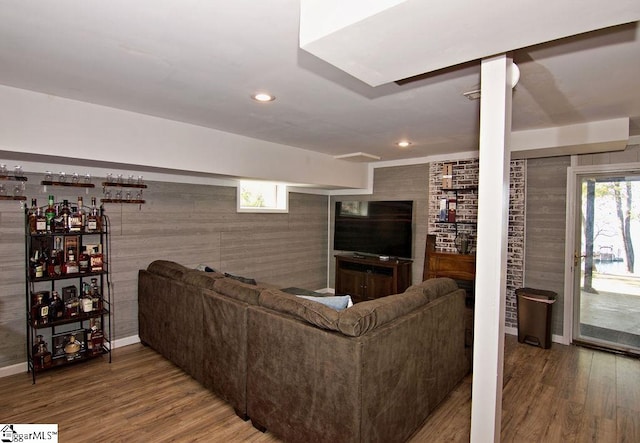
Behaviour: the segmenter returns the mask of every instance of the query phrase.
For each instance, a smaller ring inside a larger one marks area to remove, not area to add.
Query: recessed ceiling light
[[[260,92],[252,95],[251,96],[252,99],[259,102],[267,102],[274,101],[276,97],[267,93]]]
[[[412,143],[408,141],[404,140],[396,143],[396,145],[402,148],[404,148],[409,147]]]

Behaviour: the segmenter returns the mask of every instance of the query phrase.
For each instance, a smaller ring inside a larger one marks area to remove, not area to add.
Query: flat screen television
[[[412,223],[413,201],[343,201],[335,203],[334,250],[345,251],[401,258],[412,258]]]

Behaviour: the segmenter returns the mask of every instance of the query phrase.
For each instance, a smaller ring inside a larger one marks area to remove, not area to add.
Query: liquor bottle
[[[91,323],[90,328],[87,332],[87,347],[89,355],[96,355],[102,353],[102,347],[104,339],[104,335],[103,332],[100,328],[100,319],[91,319]]]
[[[49,254],[47,249],[43,249],[42,251],[41,249],[40,260],[39,258],[40,267],[42,267],[42,277],[47,277],[48,275],[48,270]],[[37,267],[36,270],[37,272]]]
[[[48,206],[45,211],[45,215],[47,227],[47,231],[53,231],[53,219],[55,218],[56,214],[54,206],[54,196],[49,194],[48,199]]]
[[[51,226],[52,226],[51,230],[56,233],[62,233],[66,232],[68,219],[65,219],[61,211],[61,205],[57,203],[54,207],[54,213],[55,213],[54,217],[51,221]]]
[[[58,252],[55,248],[52,252],[47,264],[47,275],[50,277],[54,277],[62,275],[62,270],[61,261],[58,255]]]
[[[101,219],[98,208],[96,206],[96,198],[92,196],[91,201],[91,210],[87,218],[87,228],[86,228],[88,232],[97,232],[101,231]]]
[[[67,360],[72,360],[80,356],[80,352],[82,348],[82,343],[76,340],[75,334],[71,333],[69,341],[64,347],[64,350]]]
[[[39,263],[40,257],[40,251],[35,249],[34,256],[29,259],[29,274],[32,279],[34,278],[38,278],[37,275],[37,268]],[[39,276],[42,277],[42,275]]]
[[[81,232],[84,228],[84,218],[85,216],[83,206],[83,198],[79,195],[78,200],[77,208],[76,206],[70,213],[69,218],[69,232]]]
[[[79,273],[79,266],[77,262],[76,263],[75,254],[73,248],[69,248],[67,254],[68,259],[67,260],[65,264],[65,270],[66,268],[65,274],[70,274]]]
[[[75,293],[71,295],[71,296],[67,301],[65,305],[66,315],[67,318],[71,318],[76,317],[79,315],[79,300],[76,294]]]
[[[86,247],[83,247],[82,251],[79,255],[78,260],[79,273],[87,273],[89,270],[90,262],[90,258],[86,251]]]
[[[96,245],[90,255],[90,268],[91,272],[99,272],[103,271],[103,255],[101,251],[100,245]]]
[[[90,292],[90,296],[92,300],[93,310],[98,311],[102,311],[102,296],[100,292],[100,289],[97,283],[97,279],[92,277],[91,281]]]
[[[29,210],[28,215],[29,232],[32,234],[37,232],[36,225],[36,213],[38,208],[37,207],[37,199],[33,198],[31,201],[31,206]]]
[[[49,307],[43,300],[43,294],[37,294],[37,300],[36,304],[32,308],[32,321],[37,325],[43,325],[49,323]]]
[[[47,220],[45,215],[40,207],[36,207],[35,222],[35,227],[36,233],[40,234],[48,232],[47,231]]]
[[[34,367],[36,370],[40,369],[44,369],[50,367],[52,362],[52,358],[51,354],[48,350],[45,342],[40,342],[38,345],[38,349],[33,355],[33,359]]]
[[[41,343],[45,343],[44,340],[43,335],[37,335],[36,338],[36,340],[32,347],[32,356],[36,354],[38,352]]]
[[[65,307],[63,302],[59,296],[59,293],[56,291],[52,291],[52,299],[49,306],[49,313],[51,321],[56,321],[64,319],[65,315]]]
[[[70,224],[70,220],[71,212],[69,207],[69,203],[67,199],[64,199],[63,202],[62,206],[59,211],[59,214],[62,218],[63,232],[69,232]]]

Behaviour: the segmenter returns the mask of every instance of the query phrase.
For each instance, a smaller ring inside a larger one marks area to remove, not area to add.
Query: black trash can
[[[518,341],[521,343],[526,343],[547,349],[551,347],[551,323],[552,305],[556,301],[557,293],[551,291],[529,288],[520,288],[515,291],[517,300]]]

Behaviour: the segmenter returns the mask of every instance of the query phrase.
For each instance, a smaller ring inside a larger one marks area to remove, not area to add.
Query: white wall
[[[56,156],[66,158],[62,163],[72,164],[76,161],[114,162],[129,165],[144,165],[157,168],[234,177],[264,179],[328,187],[355,188],[367,188],[368,165],[335,159],[331,156],[259,140],[198,126],[10,87],[0,86],[0,150],[10,153],[34,154],[38,156]]]

